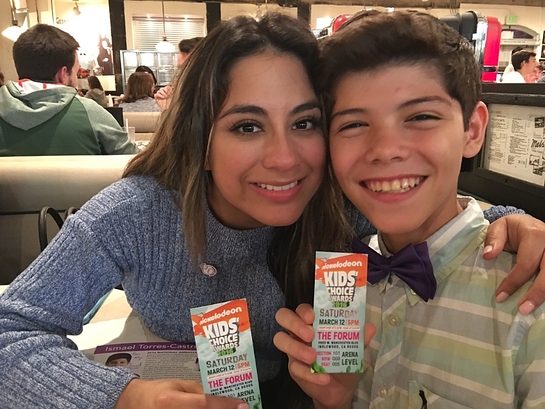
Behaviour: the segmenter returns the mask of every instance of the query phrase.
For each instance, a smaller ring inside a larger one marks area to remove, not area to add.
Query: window
[[[133,15],[132,19],[134,47],[139,50],[155,50],[155,45],[163,39],[163,20],[162,16]],[[204,18],[199,16],[179,15],[169,15],[165,20],[165,31],[168,41],[177,46],[180,40],[189,38],[205,36],[205,23]]]

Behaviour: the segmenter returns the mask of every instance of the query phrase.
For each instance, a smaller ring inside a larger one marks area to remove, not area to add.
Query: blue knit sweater
[[[142,319],[145,326],[158,336],[172,341],[193,342],[190,308],[240,298],[247,298],[260,381],[270,380],[279,371],[281,356],[272,343],[273,336],[280,329],[274,318],[276,311],[283,306],[284,299],[280,289],[267,267],[266,252],[275,228],[269,227],[240,231],[226,228],[207,212],[207,263],[217,268],[217,274],[211,278],[190,264],[183,234],[181,214],[170,193],[148,177],[129,177],[111,185],[92,199],[67,221],[61,231],[42,254],[17,278],[0,298],[0,407],[4,409],[17,408],[113,408],[121,392],[134,375],[125,369],[100,365],[87,359],[65,335],[82,333],[82,318],[107,291],[122,283],[129,303]],[[352,208],[351,217],[360,237],[373,233],[367,220]],[[504,208],[494,208],[488,215],[489,220],[511,211]]]

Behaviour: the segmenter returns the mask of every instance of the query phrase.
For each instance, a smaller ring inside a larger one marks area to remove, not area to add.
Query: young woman
[[[141,381],[124,369],[101,366],[86,359],[65,336],[80,332],[83,315],[109,290],[122,282],[128,301],[147,327],[158,336],[173,341],[194,342],[189,308],[245,297],[249,306],[263,402],[273,408],[281,394],[270,385],[282,366],[282,356],[271,343],[278,329],[273,314],[286,303],[281,286],[269,270],[269,262],[283,275],[287,270],[300,278],[312,270],[312,253],[317,247],[336,249],[349,242],[349,230],[339,228],[339,218],[343,210],[329,173],[324,174],[326,152],[320,99],[316,91],[317,42],[309,31],[290,17],[272,15],[259,21],[240,16],[213,30],[199,46],[200,50],[184,67],[177,90],[183,89],[183,97],[176,95],[152,143],[128,167],[123,178],[93,198],[75,214],[35,262],[10,287],[0,298],[0,384],[0,407],[80,408],[149,407],[166,395],[179,407],[192,408],[204,399],[197,384],[180,380]],[[238,407],[240,399],[208,398],[209,406]],[[310,288],[287,285],[287,296],[294,300]]]
[[[124,96],[121,99],[119,105],[125,112],[159,112],[160,109],[153,97],[153,93],[155,87],[152,76],[145,72],[135,72],[129,76]]]
[[[144,65],[141,65],[136,68],[135,72],[144,72],[148,74],[153,78],[154,88],[154,92],[156,91],[157,87],[157,80],[155,75],[153,71],[149,67]]]
[[[83,317],[104,293],[122,283],[129,303],[147,328],[165,340],[194,342],[189,309],[242,297],[247,298],[264,408],[291,408],[295,395],[284,389],[283,355],[273,346],[272,338],[281,328],[275,323],[275,312],[285,305],[294,306],[312,298],[315,249],[347,250],[353,234],[343,217],[344,207],[327,166],[322,112],[318,89],[318,43],[308,29],[290,17],[273,13],[258,21],[242,15],[219,25],[199,44],[183,67],[171,105],[150,145],[129,164],[123,179],[102,191],[70,218],[39,258],[20,275],[0,298],[0,407],[7,409],[17,407],[62,408],[245,408],[243,401],[230,398],[204,396],[198,383],[176,379],[149,381],[138,379],[124,368],[99,365],[84,357],[65,336],[81,332]],[[361,215],[354,213],[358,236],[374,231]],[[532,252],[544,251],[536,244]],[[328,407],[316,400],[317,407]]]
[[[95,76],[89,76],[88,81],[89,85],[89,89],[84,98],[88,98],[93,100],[103,107],[107,107],[107,99],[103,88],[101,84],[99,79]]]

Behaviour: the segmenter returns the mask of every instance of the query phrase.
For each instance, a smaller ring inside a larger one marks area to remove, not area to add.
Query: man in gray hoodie
[[[111,114],[93,101],[79,97],[76,91],[79,62],[77,51],[79,44],[71,35],[55,27],[39,23],[21,35],[13,45],[13,55],[19,81],[8,81],[0,90],[0,156],[78,155],[95,154],[132,154],[139,151]]]

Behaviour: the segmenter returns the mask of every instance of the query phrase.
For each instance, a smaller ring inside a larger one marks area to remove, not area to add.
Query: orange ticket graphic
[[[324,285],[328,285],[326,281],[330,283],[329,285],[334,285],[333,280],[355,280],[353,284],[357,287],[362,287],[366,285],[367,281],[367,257],[360,254],[350,253],[324,260],[320,258],[316,257],[316,265],[315,280],[321,280]],[[339,255],[343,253],[335,253]]]
[[[238,332],[242,332],[249,329],[250,325],[246,303],[244,300],[236,300],[223,304],[217,308],[202,314],[195,315],[191,315],[195,337],[200,336],[207,338],[207,328],[211,328],[210,326],[218,325],[225,322],[232,322],[236,320],[238,328]]]

